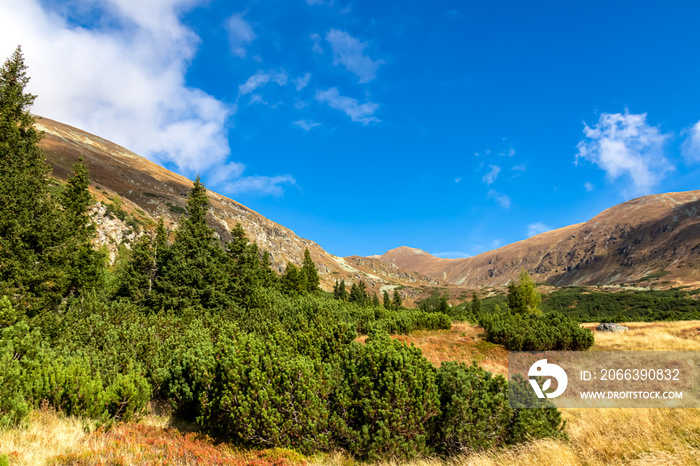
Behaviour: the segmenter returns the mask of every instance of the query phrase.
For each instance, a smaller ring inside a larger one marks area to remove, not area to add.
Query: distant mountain
[[[186,205],[186,197],[192,186],[192,181],[174,173],[118,145],[92,134],[47,118],[38,117],[37,127],[45,133],[40,144],[53,168],[52,177],[61,180],[66,180],[74,163],[82,156],[89,170],[91,183],[90,190],[97,201],[112,203],[115,195],[119,195],[127,212],[146,223],[162,216],[168,225],[177,226]],[[367,284],[369,290],[379,293],[382,288],[389,289],[402,285],[437,284],[438,281],[395,266],[382,266],[392,272],[386,278],[372,273],[371,268],[363,267],[356,268],[341,258],[328,253],[313,241],[302,238],[289,229],[270,220],[236,201],[209,190],[210,209],[209,222],[223,239],[228,239],[230,230],[240,222],[250,239],[270,252],[274,268],[282,272],[288,260],[301,266],[304,248],[308,248],[319,270],[324,289],[332,289],[335,279],[345,279],[348,285],[363,279]],[[98,204],[93,211],[94,222],[98,229],[98,244],[108,246],[114,258],[120,244],[127,244],[138,235],[131,226],[117,219],[110,219],[104,216],[105,209]],[[412,294],[408,291],[400,291],[406,298]]]
[[[379,258],[384,262],[458,285],[473,287],[501,286],[517,276],[521,268],[525,268],[537,282],[545,282],[554,285],[667,285],[700,285],[700,190],[644,196],[612,207],[586,222],[543,233],[473,257],[460,259],[448,259],[438,258],[418,249],[401,247],[389,251]]]
[[[517,275],[522,266],[532,274],[536,281],[560,285],[636,284],[640,286],[700,284],[700,190],[642,197],[608,209],[588,222],[548,232],[467,259],[441,259],[418,249],[403,247],[394,249],[381,256],[341,258],[328,253],[313,241],[299,237],[293,231],[222,195],[209,191],[210,204],[209,221],[224,240],[236,223],[241,223],[251,240],[270,252],[274,267],[282,272],[288,260],[301,265],[304,249],[308,248],[319,270],[323,287],[330,291],[335,280],[343,279],[349,284],[364,279],[369,290],[378,293],[399,287],[401,295],[411,303],[437,288],[448,290],[454,298],[464,298],[467,290],[489,286],[502,286]],[[113,258],[121,243],[127,246],[140,233],[122,221],[104,216],[105,210],[98,202],[112,203],[117,194],[122,199],[125,210],[144,223],[153,222],[160,216],[172,227],[179,223],[192,182],[112,142],[73,127],[45,118],[38,118],[37,127],[45,133],[41,146],[53,168],[52,176],[60,180],[66,180],[71,167],[82,155],[90,172],[92,193],[98,203],[94,209],[93,219],[98,229],[98,243],[109,247]]]

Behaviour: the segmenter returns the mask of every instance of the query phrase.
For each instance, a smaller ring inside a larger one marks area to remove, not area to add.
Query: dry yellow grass
[[[622,324],[629,327],[628,331],[620,333],[604,332],[597,332],[593,329],[597,324],[586,324],[582,325],[595,331],[595,343],[592,350],[597,351],[700,351],[700,321],[679,321],[677,322],[636,322]]]
[[[11,465],[38,465],[45,464],[48,459],[72,450],[82,448],[82,441],[86,436],[82,422],[78,419],[59,417],[53,411],[45,410],[36,410],[29,414],[26,428],[17,428],[9,430],[0,430],[0,452],[8,455]]]
[[[500,345],[496,345],[488,342],[483,339],[484,330],[480,327],[467,323],[455,322],[450,330],[422,331],[416,331],[408,335],[396,335],[395,338],[408,344],[413,344],[421,349],[426,359],[438,366],[445,361],[455,361],[470,364],[474,359],[484,369],[497,374],[507,375],[507,351]]]

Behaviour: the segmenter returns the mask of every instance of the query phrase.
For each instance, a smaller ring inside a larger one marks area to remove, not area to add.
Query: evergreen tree
[[[305,281],[302,273],[294,263],[289,262],[281,279],[281,284],[283,292],[292,295],[302,294],[306,289],[305,285]]]
[[[381,305],[378,297],[376,293],[373,293],[372,296],[372,305],[375,307],[380,307]]]
[[[346,288],[346,284],[344,279],[341,279],[341,280],[338,287],[338,299],[344,301],[348,300],[348,293]]]
[[[350,292],[349,297],[349,301],[360,305],[364,305],[365,301],[365,296],[361,288],[357,284],[353,283]],[[362,283],[364,282],[359,282]]]
[[[91,240],[96,236],[96,227],[89,221],[88,208],[92,202],[92,198],[89,192],[89,180],[88,171],[81,156],[78,162],[74,165],[72,174],[68,179],[67,185],[62,193],[61,202],[63,206],[61,232],[64,236],[62,240],[65,252],[65,266],[68,295],[96,288],[102,283],[105,260],[105,255],[92,247]]]
[[[511,312],[522,314],[530,314],[539,315],[543,314],[539,306],[541,302],[541,294],[537,291],[535,283],[524,268],[520,272],[518,280],[511,280],[508,285],[508,294],[507,298],[508,306]]]
[[[391,309],[391,300],[388,293],[386,289],[383,292],[383,306],[387,309]]]
[[[320,290],[319,286],[320,284],[320,279],[315,265],[308,250],[309,249],[305,249],[303,263],[301,271],[304,276],[305,280],[306,291],[312,292]]]
[[[394,289],[392,304],[392,307],[397,310],[401,308],[402,304],[402,299],[397,289]]]
[[[472,295],[471,310],[473,314],[473,315],[477,316],[480,314],[481,310],[481,301],[476,292],[475,290]]]
[[[90,200],[87,171],[82,161],[76,165],[63,195],[55,197],[50,195],[48,176],[50,169],[38,144],[42,135],[34,128],[35,118],[29,113],[36,96],[25,92],[29,80],[21,48],[18,47],[0,70],[0,192],[0,293],[11,297],[18,312],[32,314],[41,311],[54,309],[65,297],[79,293],[82,289],[97,286],[103,265],[99,255],[92,250],[90,240],[94,231],[89,225],[87,210]]]
[[[117,279],[117,288],[116,295],[128,298],[133,302],[141,306],[145,306],[149,304],[158,270],[158,263],[156,257],[157,248],[153,246],[155,243],[148,234],[144,234],[134,243],[124,267],[119,271]]]
[[[229,294],[234,297],[237,303],[245,308],[249,309],[260,304],[257,299],[261,295],[256,291],[263,287],[272,287],[276,281],[274,273],[271,268],[267,251],[261,255],[257,244],[249,242],[242,225],[238,224],[231,232],[232,240],[227,244],[229,284]]]
[[[177,230],[173,244],[166,248],[166,255],[158,272],[159,276],[156,282],[156,304],[166,309],[181,311],[188,307],[201,307],[209,309],[223,309],[231,304],[226,292],[228,282],[225,268],[227,260],[221,246],[212,229],[207,224],[206,218],[209,204],[205,187],[198,176],[188,196],[187,207],[188,214]],[[162,242],[162,238],[156,241]]]

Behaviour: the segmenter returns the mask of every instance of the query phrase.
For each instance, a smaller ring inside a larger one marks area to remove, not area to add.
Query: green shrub
[[[561,412],[552,405],[550,401],[546,399],[542,400],[537,398],[527,380],[518,375],[515,379],[509,382],[510,392],[517,394],[515,398],[525,403],[529,408],[525,408],[511,402],[513,412],[510,424],[508,443],[512,444],[525,442],[548,437],[566,439],[566,434],[564,430],[566,423],[561,417]]]
[[[328,398],[331,388],[329,381],[323,377],[323,371],[317,362],[303,356],[295,356],[272,342],[252,335],[242,335],[234,341],[223,339],[220,343],[215,377],[211,389],[202,395],[202,415],[198,421],[206,431],[221,437],[251,445],[270,447],[296,447],[305,453],[330,447],[330,411],[328,405]]]
[[[479,321],[486,331],[486,339],[492,343],[503,344],[508,351],[536,351],[559,350],[586,350],[593,345],[594,337],[590,330],[582,328],[568,317],[558,313],[551,313],[540,316],[532,314],[512,314],[508,312],[481,314]]]
[[[429,420],[440,412],[435,368],[422,355],[420,349],[407,346],[391,338],[385,333],[376,332],[371,335],[364,345],[354,343],[347,348],[341,364],[343,379],[334,392],[333,404],[335,417],[336,433],[340,444],[356,457],[372,460],[382,457],[407,458],[428,452]]]
[[[441,415],[435,419],[435,433],[431,443],[441,452],[450,453],[476,449],[484,449],[497,445],[502,445],[508,440],[512,411],[508,404],[508,384],[503,376],[495,376],[474,364],[470,366],[453,362],[444,362],[437,372],[437,384],[440,394]]]

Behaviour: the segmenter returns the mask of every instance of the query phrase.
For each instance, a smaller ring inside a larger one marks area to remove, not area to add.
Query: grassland
[[[292,451],[279,449],[257,451],[237,450],[191,431],[188,426],[179,424],[166,413],[154,411],[139,422],[122,424],[107,432],[100,431],[86,432],[84,421],[59,415],[49,410],[40,410],[32,413],[25,428],[0,431],[0,452],[6,454],[12,464],[24,465],[57,464],[85,465],[92,464],[205,464],[256,465],[269,464],[349,465],[357,464],[341,453],[305,458]],[[458,465],[598,465],[621,464],[646,465],[700,465],[700,409],[564,409],[563,414],[567,422],[568,441],[543,440],[512,448],[468,453],[450,459],[428,458],[408,463],[417,466]],[[483,341],[481,329],[466,323],[455,323],[451,330],[421,331],[395,338],[422,348],[426,357],[436,365],[448,360],[476,361],[491,372],[506,374],[507,354],[503,348]],[[629,323],[630,331],[621,334],[595,333],[594,351],[629,350],[671,350],[700,351],[700,321]]]

